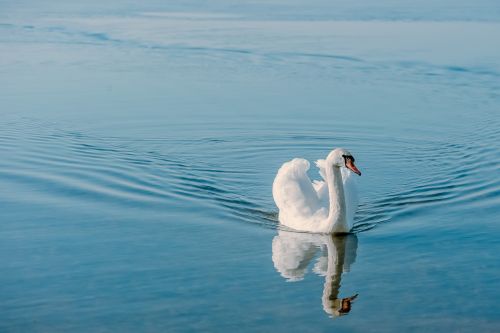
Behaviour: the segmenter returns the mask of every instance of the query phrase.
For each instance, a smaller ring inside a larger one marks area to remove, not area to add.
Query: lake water
[[[241,2],[149,1],[90,1],[82,2],[49,0],[42,4],[32,1],[0,1],[0,331],[5,332],[378,332],[500,332],[500,259],[500,163],[500,6],[497,1],[422,1],[415,5],[392,1],[245,1]],[[353,235],[339,237],[280,231],[270,188],[279,165],[292,158],[323,159],[334,146],[350,149],[363,175],[358,180],[360,202]]]

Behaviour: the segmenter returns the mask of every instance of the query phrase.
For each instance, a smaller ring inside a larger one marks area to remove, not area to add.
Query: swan
[[[278,171],[273,183],[273,198],[279,210],[279,221],[282,225],[297,231],[328,234],[337,233],[346,233],[351,230],[353,217],[357,207],[357,194],[355,180],[351,173],[361,174],[354,163],[355,159],[350,152],[342,148],[337,148],[330,152],[327,158],[315,161],[323,181],[316,181],[312,182],[307,174],[311,164],[306,160],[301,158],[295,158],[283,164]]]

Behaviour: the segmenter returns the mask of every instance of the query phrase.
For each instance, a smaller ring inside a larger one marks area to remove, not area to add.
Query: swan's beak
[[[352,160],[353,159],[346,159],[346,167],[350,169],[352,171],[358,175],[361,176],[361,173],[358,168],[357,168]]]

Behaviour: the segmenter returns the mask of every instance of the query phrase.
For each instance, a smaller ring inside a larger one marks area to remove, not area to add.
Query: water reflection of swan
[[[319,233],[342,233],[349,232],[352,226],[352,219],[357,207],[357,198],[355,184],[351,172],[361,175],[354,163],[354,157],[344,149],[339,148],[332,151],[325,160],[318,160],[316,164],[324,181],[315,181],[313,184],[307,174],[309,163],[306,159],[296,158],[283,164],[276,175],[273,185],[273,198],[279,210],[279,221],[284,225],[295,230]]]
[[[298,233],[280,230],[273,240],[272,245],[272,257],[275,268],[287,281],[298,281],[302,280],[312,259],[319,255],[314,265],[313,270],[317,275],[325,276],[325,281],[322,299],[323,310],[330,315],[335,316],[339,316],[348,313],[351,308],[351,303],[358,295],[343,298],[339,298],[342,273],[349,271],[356,258],[357,242],[357,238],[354,234],[340,235],[324,235],[316,234]]]

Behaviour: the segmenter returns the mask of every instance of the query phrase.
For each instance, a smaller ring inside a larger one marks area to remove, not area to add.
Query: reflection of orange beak
[[[346,167],[348,168],[355,173],[360,176],[361,176],[361,173],[355,165],[353,161],[351,159],[347,159],[346,162]]]

